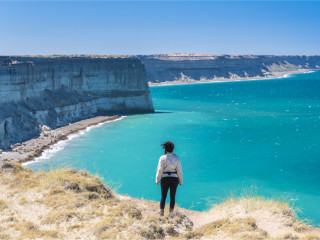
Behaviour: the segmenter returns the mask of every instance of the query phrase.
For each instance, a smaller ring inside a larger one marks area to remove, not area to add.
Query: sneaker
[[[174,213],[174,209],[171,209],[170,207],[169,214],[170,215],[172,215]]]
[[[160,216],[164,216],[164,209],[160,209]]]

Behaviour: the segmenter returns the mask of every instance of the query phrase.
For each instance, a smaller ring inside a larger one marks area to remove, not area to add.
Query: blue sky
[[[26,1],[18,2],[0,1],[0,55],[51,54],[147,54],[170,53],[198,53],[221,54],[305,54],[309,55],[320,54],[320,2],[315,1],[309,2],[296,1],[292,2],[285,1],[281,2],[227,1],[160,1],[120,1],[116,2],[104,1],[88,2],[82,1],[54,2]]]

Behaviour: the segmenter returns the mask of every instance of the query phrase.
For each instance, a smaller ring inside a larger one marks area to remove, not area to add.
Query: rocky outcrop
[[[132,57],[88,57],[52,56],[50,57],[0,57],[0,148],[8,148],[11,144],[24,141],[39,135],[40,131],[39,125],[46,125],[52,128],[56,128],[80,120],[99,115],[145,113],[154,111],[147,81],[145,68],[139,59]]]
[[[211,55],[189,54],[168,54],[164,55],[144,55],[139,57],[145,65],[147,73],[147,80],[152,83],[178,80],[179,81],[186,82],[190,80],[205,80],[236,79],[258,77],[267,77],[278,76],[278,73],[290,72],[301,69],[308,69],[312,70],[316,69],[320,69],[320,56],[286,56],[252,55]]]

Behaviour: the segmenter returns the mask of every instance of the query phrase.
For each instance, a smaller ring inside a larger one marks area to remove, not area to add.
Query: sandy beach
[[[301,69],[297,70],[280,72],[271,72],[273,73],[268,76],[262,77],[257,76],[255,77],[239,77],[239,76],[232,78],[217,78],[201,80],[187,79],[189,80],[183,81],[179,80],[162,82],[159,83],[149,82],[148,83],[150,87],[161,86],[177,85],[194,84],[206,83],[223,82],[247,81],[264,80],[280,78],[284,78],[291,74],[296,74],[309,73],[314,71],[315,70],[305,69]]]
[[[68,139],[68,136],[86,128],[95,125],[102,123],[113,121],[122,118],[116,115],[114,116],[99,116],[92,118],[87,119],[80,121],[52,130],[48,129],[43,130],[39,137],[34,138],[24,142],[20,144],[15,144],[15,147],[11,151],[7,152],[2,152],[0,155],[0,164],[11,161],[22,163],[33,160],[34,158],[38,157],[42,154],[44,150],[48,149],[52,145],[59,141]]]

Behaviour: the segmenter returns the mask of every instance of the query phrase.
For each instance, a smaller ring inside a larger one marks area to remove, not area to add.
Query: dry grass
[[[10,239],[10,236],[7,234],[0,233],[0,238],[1,240],[5,240]]]
[[[320,238],[320,234],[319,229],[314,228],[297,219],[296,211],[300,211],[284,200],[267,199],[262,197],[251,195],[249,197],[247,195],[238,198],[232,197],[226,200],[222,203],[214,206],[208,213],[213,217],[214,221],[204,226],[193,233],[196,236],[209,236],[218,235],[222,232],[227,236],[232,238],[247,239],[306,239],[307,234],[312,234],[309,236]]]
[[[242,207],[246,212],[250,212],[255,211],[262,209],[267,209],[272,212],[275,213],[280,213],[287,216],[294,217],[296,216],[295,211],[297,210],[286,201],[270,199],[267,199],[263,197],[259,196],[252,196],[250,197],[242,197],[238,198],[236,197],[232,197],[226,200],[222,203],[218,205],[215,205],[211,211],[216,211],[217,209],[232,208],[235,206]]]
[[[303,239],[308,240],[320,240],[320,235],[318,234],[308,233],[304,235]]]
[[[145,229],[147,236],[156,236],[157,229],[162,229],[161,224],[172,226],[166,227],[163,236],[179,235],[179,228],[188,221],[183,220],[181,216],[177,216],[171,219],[155,216],[149,222],[149,217],[143,214],[144,209],[135,201],[120,199],[96,176],[91,175],[84,171],[78,171],[71,169],[64,169],[54,170],[47,173],[43,172],[35,173],[15,163],[9,163],[5,171],[1,172],[0,182],[1,186],[6,186],[7,190],[3,199],[11,199],[12,203],[11,208],[13,212],[5,214],[11,215],[2,220],[4,224],[5,228],[3,235],[8,234],[14,238],[38,238],[64,236],[71,238],[92,239],[92,238],[105,239],[124,239],[130,236],[135,239],[144,238],[141,229]],[[0,201],[0,207],[8,210],[7,201]],[[158,209],[158,203],[150,204]],[[12,222],[9,218],[17,220]]]
[[[15,230],[20,232],[20,234],[19,238],[22,239],[26,239],[45,238],[43,237],[50,238],[57,238],[58,236],[58,231],[54,230],[39,230],[39,226],[31,222],[21,222],[13,224],[12,223],[12,227],[16,229]]]
[[[181,237],[182,238],[190,239],[191,238],[199,238],[203,237],[208,238],[217,235],[222,232],[226,235],[230,237],[235,237],[245,239],[251,238],[256,239],[265,239],[269,235],[263,230],[258,228],[254,219],[246,218],[242,218],[240,219],[231,220],[227,219],[221,219],[207,224],[198,229],[199,230],[189,232]]]
[[[86,172],[69,169],[54,170],[47,173],[43,172],[35,173],[15,163],[8,163],[0,172],[0,187],[4,190],[0,194],[0,239],[41,239],[45,238],[86,239],[181,239],[314,239],[320,239],[319,230],[309,226],[305,223],[297,220],[295,212],[292,207],[284,201],[277,201],[256,197],[231,198],[220,204],[214,206],[208,213],[191,211],[180,209],[170,216],[166,213],[165,217],[159,217],[159,206],[157,202],[141,200],[118,196],[102,183],[101,179]],[[190,219],[203,222],[199,228],[193,230],[193,223]]]
[[[8,207],[7,204],[4,200],[0,200],[0,210],[3,210]]]
[[[85,220],[85,215],[80,213],[76,211],[72,211],[66,210],[68,211],[53,211],[49,212],[45,219],[44,219],[40,222],[43,224],[55,224],[59,225],[61,223],[69,222],[73,219],[75,218],[78,221]]]
[[[305,223],[301,221],[296,221],[295,223],[294,221],[293,227],[295,231],[301,233],[310,231],[313,228],[309,226]]]
[[[78,230],[82,228],[83,226],[79,224],[74,224],[76,225],[72,225],[68,227],[68,231]]]

